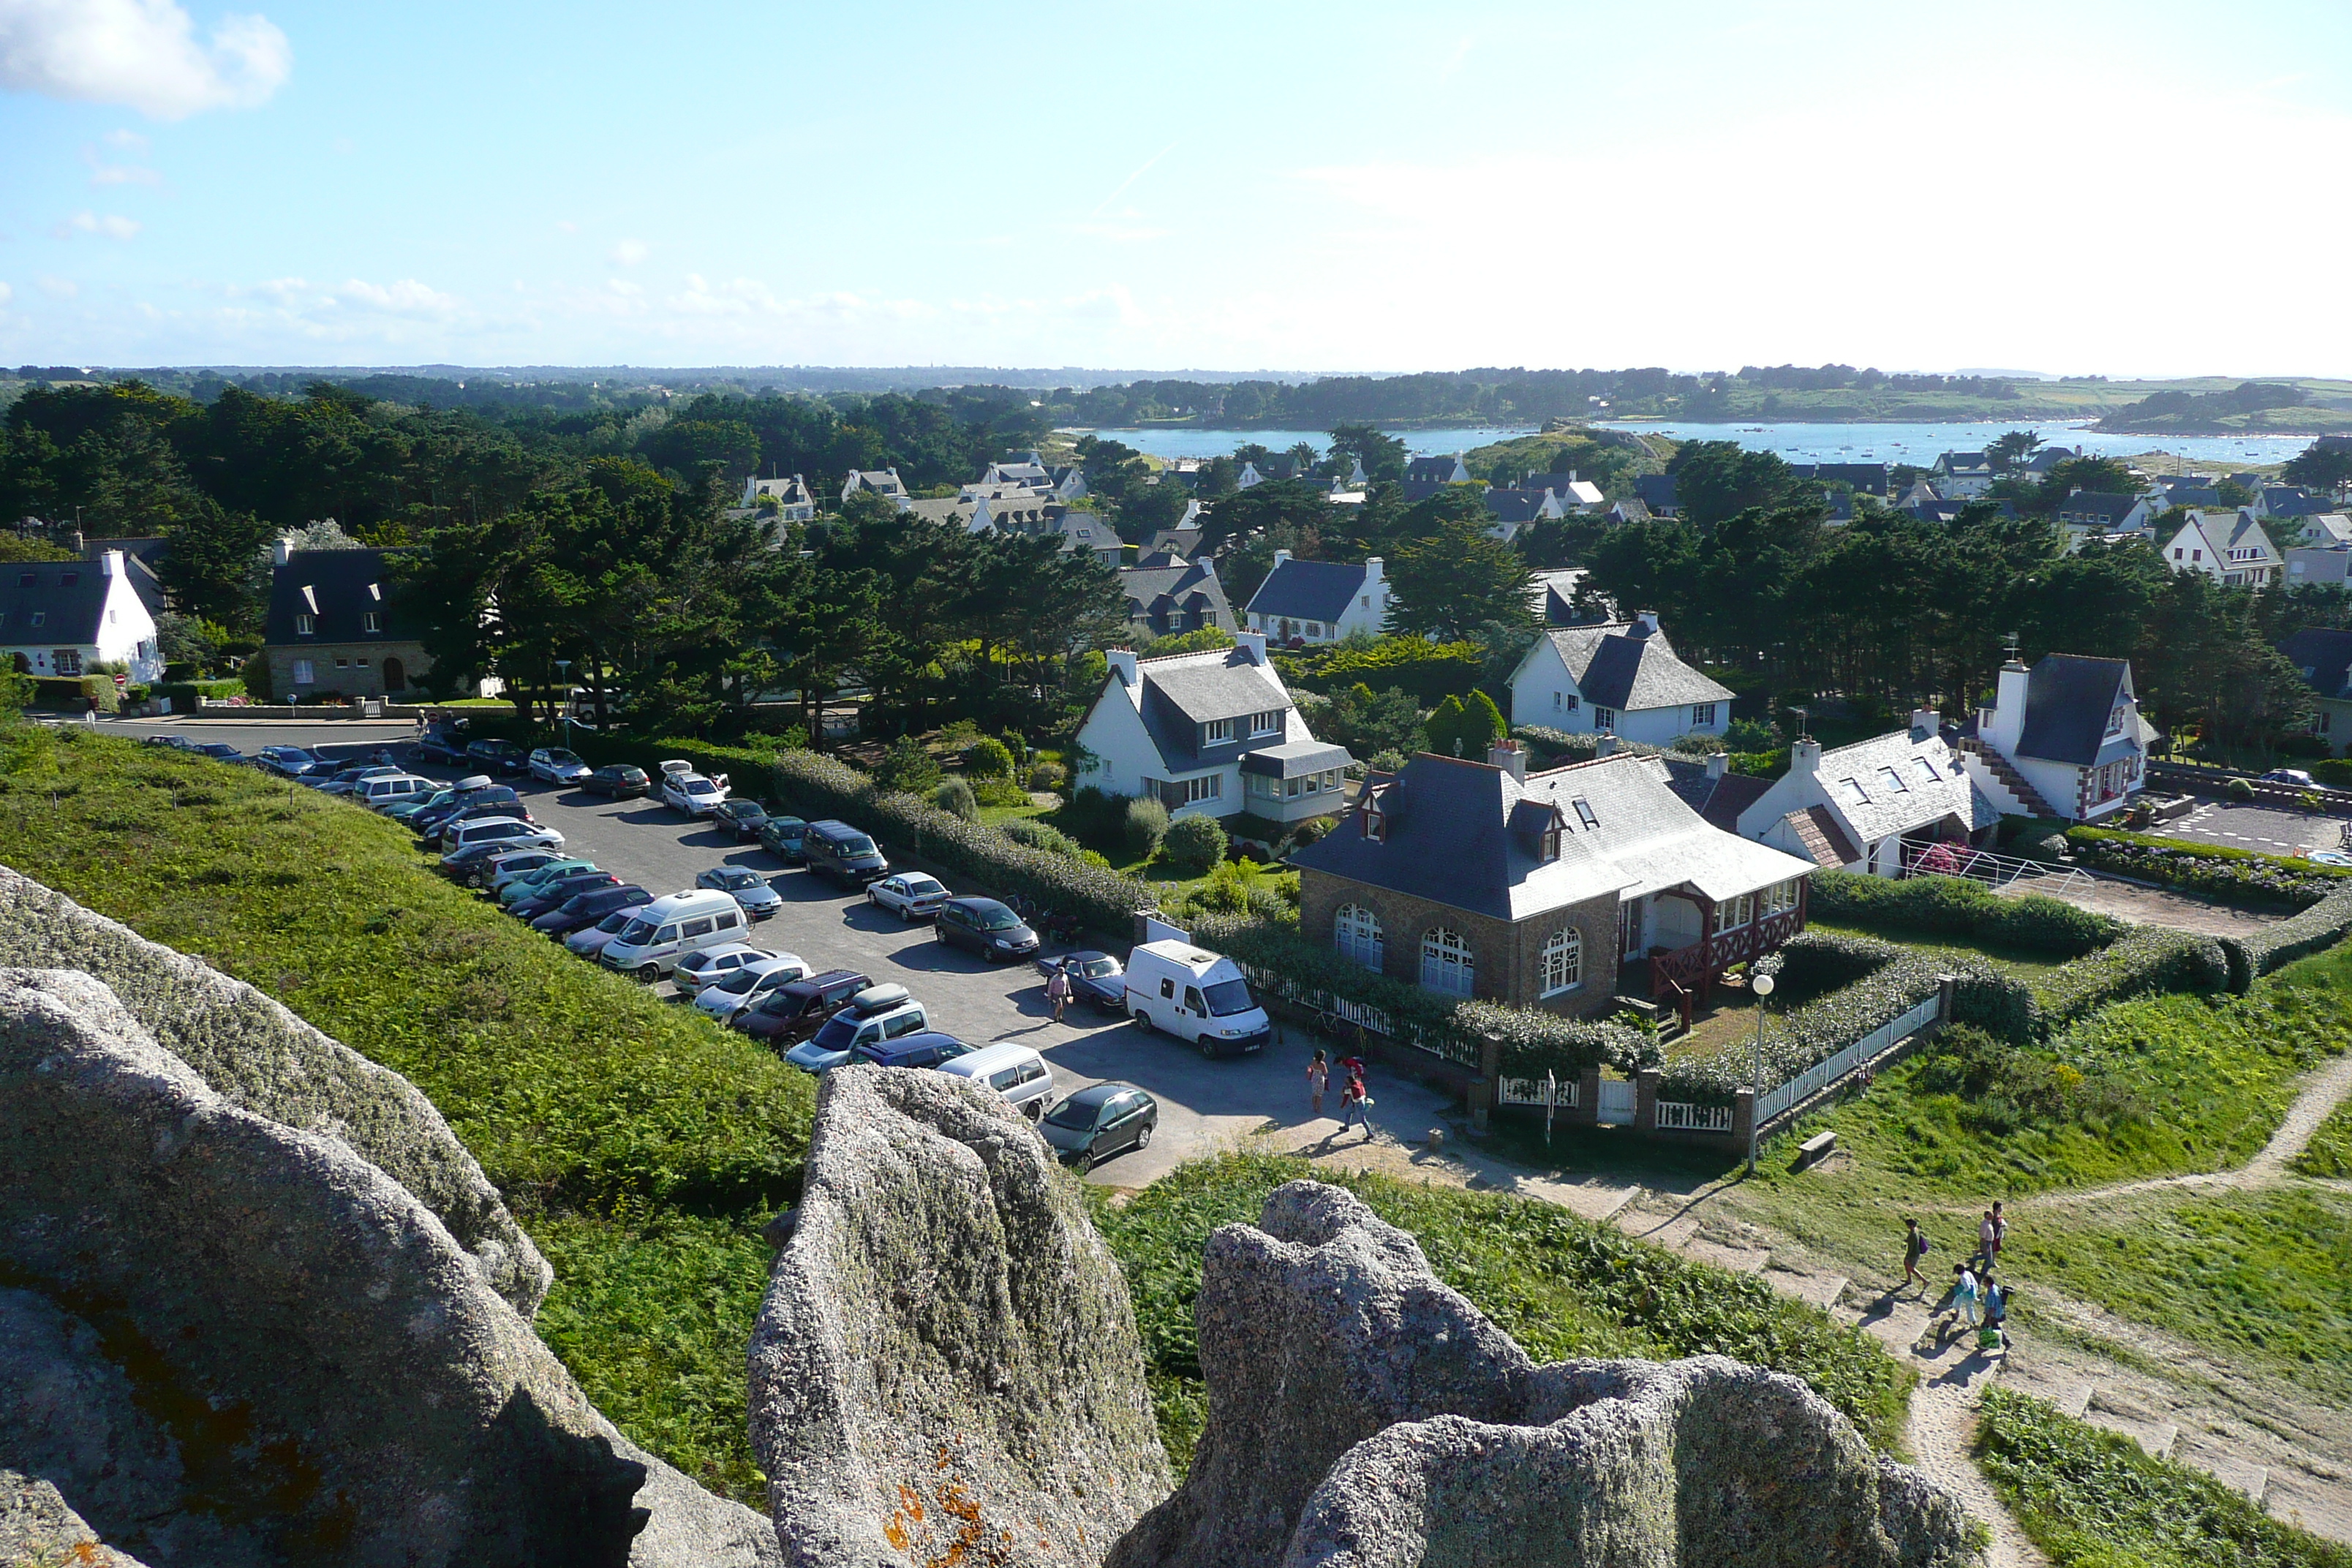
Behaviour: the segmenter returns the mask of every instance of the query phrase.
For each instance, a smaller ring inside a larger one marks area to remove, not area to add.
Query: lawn
[[[1809,918],[1807,929],[1895,942],[1923,953],[1974,956],[1988,960],[2000,969],[2030,984],[2061,967],[2063,962],[2043,952],[1998,942],[1947,934],[1927,941],[1900,931]]]
[[[239,769],[112,738],[23,728],[0,729],[0,861],[273,995],[323,1030],[414,1080],[441,1110],[557,1268],[540,1327],[585,1389],[633,1439],[724,1493],[760,1506],[764,1489],[747,1445],[743,1347],[764,1281],[766,1253],[758,1227],[795,1193],[814,1100],[807,1079],[745,1040],[562,952],[425,869],[405,830],[359,808]]]
[[[2339,1105],[2315,1133],[2305,1151],[2293,1163],[2293,1168],[2301,1173],[2313,1176],[2339,1179],[2352,1178],[2352,1100]]]
[[[1266,1194],[1285,1181],[1307,1176],[1348,1186],[1386,1219],[1414,1235],[1440,1277],[1467,1297],[1540,1362],[1580,1356],[1672,1357],[1717,1352],[1783,1371],[1805,1380],[1883,1447],[1898,1443],[1913,1376],[1860,1331],[1839,1327],[1818,1310],[1777,1296],[1759,1280],[1690,1261],[1539,1201],[1411,1184],[1381,1175],[1347,1176],[1285,1156],[1234,1154],[1185,1166],[1117,1208],[1096,1188],[1097,1223],[1127,1271],[1164,1436],[1180,1470],[1187,1464],[1206,1413],[1192,1318],[1206,1238],[1219,1225],[1255,1221]]]

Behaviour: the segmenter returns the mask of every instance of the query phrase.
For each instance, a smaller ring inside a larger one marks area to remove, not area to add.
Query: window
[[[370,611],[364,613],[362,618],[362,630],[368,633],[379,633],[383,630],[381,612]]]
[[[1793,910],[1798,905],[1801,885],[1801,878],[1772,885],[1759,895],[1761,914],[1769,916]]]
[[[714,921],[709,918],[697,918],[684,923],[684,935],[688,938],[710,935],[714,929]]]
[[[1551,692],[1551,705],[1554,711],[1561,711],[1563,694],[1559,690],[1556,689]]]
[[[1599,826],[1597,816],[1588,800],[1579,797],[1572,801],[1571,805],[1583,826],[1589,829],[1596,829]]]
[[[2108,738],[2120,734],[2125,731],[2129,704],[2119,703],[2112,709],[2105,733]]]
[[[18,587],[30,587],[36,585],[37,579],[37,574],[30,572],[21,573],[18,578]]]
[[[305,659],[295,659],[293,663],[293,679],[296,685],[306,685],[312,684],[314,680],[314,672],[312,661]]]
[[[1556,815],[1546,826],[1540,836],[1539,851],[1540,858],[1547,863],[1558,860],[1560,852],[1562,827]]]
[[[1914,768],[1924,782],[1931,784],[1940,782],[1940,776],[1930,760],[1923,757],[1914,759]]]
[[[1692,711],[1692,723],[1694,727],[1706,727],[1713,725],[1716,721],[1716,704],[1709,703],[1694,705]]]
[[[68,572],[61,574],[58,584],[62,587],[78,584],[79,575],[79,572]]]
[[[1849,777],[1841,781],[1843,793],[1849,804],[1859,805],[1870,805],[1870,798],[1861,783],[1855,778]]]
[[[1881,775],[1894,793],[1908,793],[1908,786],[1903,780],[1899,773],[1892,765],[1879,769]]]
[[[1382,968],[1384,952],[1383,930],[1375,911],[1366,907],[1350,904],[1341,906],[1334,916],[1334,946],[1340,954],[1368,969],[1377,972]]]
[[[1221,798],[1221,775],[1210,774],[1205,776],[1184,781],[1173,787],[1183,795],[1180,805]]]
[[[335,661],[336,668],[341,669],[349,668],[349,661],[347,658],[338,657]]]
[[[1202,727],[1202,742],[1204,746],[1231,742],[1234,737],[1234,721],[1231,719],[1222,719],[1205,722]]]
[[[1279,733],[1283,727],[1283,711],[1276,710],[1251,715],[1248,721],[1248,733],[1254,737]]]
[[[67,676],[79,676],[81,672],[81,663],[79,649],[58,649],[54,653],[54,666],[57,674]]]
[[[1717,905],[1717,931],[1724,931],[1741,930],[1752,923],[1756,916],[1756,895],[1744,894]]]
[[[1617,715],[1613,709],[1603,707],[1596,707],[1593,710],[1593,721],[1596,727],[1602,730],[1612,730],[1615,724]]]
[[[1578,988],[1580,984],[1580,935],[1572,928],[1567,928],[1552,935],[1540,951],[1541,995],[1551,996]]]
[[[1254,773],[1247,775],[1245,782],[1246,793],[1254,797],[1278,801],[1282,796],[1284,781]]]
[[[298,636],[307,637],[315,635],[315,617],[307,614],[297,614],[296,618],[296,628]]]
[[[1323,634],[1322,623],[1312,621],[1307,623],[1306,635],[1311,637],[1320,637]]]
[[[1363,836],[1369,842],[1384,843],[1386,833],[1385,813],[1381,809],[1376,797],[1367,793],[1363,811]]]
[[[46,622],[46,612],[40,611],[35,611],[30,613],[28,626],[37,627],[44,626]]]
[[[1448,928],[1437,927],[1425,931],[1422,940],[1421,985],[1426,989],[1444,994],[1468,997],[1473,994],[1475,965],[1472,951],[1460,934]]]

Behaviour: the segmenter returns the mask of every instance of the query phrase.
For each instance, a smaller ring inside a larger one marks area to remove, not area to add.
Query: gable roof
[[[1245,607],[1249,614],[1330,623],[1341,617],[1361,592],[1367,570],[1365,564],[1299,560],[1294,557],[1278,563],[1260,585]]]
[[[415,635],[404,615],[388,551],[373,549],[296,552],[273,570],[264,642],[278,645],[413,640]],[[314,631],[310,636],[298,635],[296,616],[304,614],[313,616]],[[366,631],[364,616],[372,612],[380,615],[377,631]]]
[[[1286,718],[1283,734],[1251,741],[1238,724],[1234,741],[1202,746],[1199,727],[1212,721],[1293,708],[1288,692],[1270,666],[1259,666],[1244,648],[1235,647],[1138,660],[1139,711],[1156,748],[1171,769],[1187,770],[1215,765],[1288,738],[1289,721]]]
[[[1232,627],[1231,609],[1212,562],[1190,563],[1172,560],[1160,564],[1121,569],[1117,574],[1120,590],[1128,601],[1129,620],[1155,623],[1203,612],[1214,617],[1213,625]]]
[[[96,561],[78,561],[0,563],[0,645],[17,647],[43,644],[63,647],[97,644],[110,581]],[[40,626],[33,626],[31,619],[36,613],[43,617]]]
[[[2320,697],[2332,700],[2344,697],[2348,683],[2352,683],[2352,631],[2308,628],[2291,636],[2282,647],[2282,651]]]
[[[1543,490],[1494,489],[1486,491],[1481,499],[1496,521],[1507,524],[1524,524],[1535,521],[1541,513],[1549,496]]]
[[[1667,755],[1662,759],[1668,771],[1667,786],[1706,822],[1722,831],[1736,833],[1740,814],[1772,787],[1772,779],[1726,772],[1711,778],[1706,762]]]
[[[1856,839],[1868,842],[1910,831],[1956,816],[1970,830],[1996,825],[2000,813],[1974,784],[1939,736],[1915,738],[1908,730],[1901,730],[1822,752],[1812,773],[1822,796]],[[2103,730],[2107,711],[2102,709],[2099,720]]]
[[[2119,524],[2140,502],[2140,498],[2135,495],[2085,490],[2076,492],[2059,502],[2057,510],[2061,519],[2076,519],[2105,525]]]
[[[1433,482],[1441,485],[1454,481],[1457,474],[1465,471],[1457,456],[1415,458],[1408,460],[1404,476],[1408,481]]]
[[[2229,565],[2280,562],[2280,555],[2251,510],[2242,508],[2231,511],[2190,509],[2181,529],[2173,534],[2177,540],[2182,531],[2194,531],[2217,563],[2226,569]],[[2231,552],[2242,549],[2259,552],[2235,563]]]
[[[1828,807],[1817,805],[1789,812],[1780,820],[1805,850],[1807,857],[1817,866],[1836,868],[1861,859],[1863,853]]]
[[[1675,506],[1675,478],[1671,474],[1636,475],[1633,481],[1636,497],[1653,511],[1673,510]]]
[[[1595,898],[1627,899],[1685,885],[1717,901],[1803,875],[1811,868],[1797,858],[1709,826],[1670,788],[1664,761],[1621,753],[1529,776],[1523,784],[1499,766],[1424,753],[1416,754],[1394,779],[1366,781],[1388,819],[1383,841],[1364,838],[1361,810],[1351,811],[1324,838],[1292,854],[1294,865],[1501,920],[1518,921]],[[1553,820],[1560,825],[1559,858],[1542,860],[1538,826]],[[1589,826],[1577,802],[1592,813]]]
[[[2025,711],[2017,748],[2020,754],[2079,765],[2095,763],[2105,741],[2108,718],[2127,689],[2128,661],[2053,653],[2045,656],[2029,673]]]
[[[1627,712],[1696,703],[1729,702],[1735,694],[1678,658],[1662,631],[1645,633],[1640,622],[1551,628],[1543,633],[1559,654],[1586,704]]]

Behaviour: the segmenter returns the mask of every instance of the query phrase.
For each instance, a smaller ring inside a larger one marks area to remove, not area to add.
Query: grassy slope
[[[763,1282],[768,1254],[756,1228],[793,1191],[813,1101],[807,1080],[745,1041],[562,952],[419,867],[406,832],[362,810],[232,768],[101,737],[0,730],[0,861],[273,994],[320,1027],[411,1078],[437,1105],[557,1266],[557,1285],[540,1318],[541,1331],[600,1405],[635,1439],[715,1487],[756,1503],[761,1491],[747,1445],[742,1350]]]
[[[1851,1417],[1873,1441],[1892,1447],[1901,1432],[1912,1376],[1860,1331],[1840,1328],[1817,1310],[1780,1298],[1759,1280],[1690,1262],[1538,1201],[1410,1184],[1378,1175],[1346,1176],[1287,1157],[1236,1154],[1188,1165],[1118,1208],[1100,1202],[1097,1221],[1128,1273],[1165,1436],[1180,1463],[1188,1457],[1204,1415],[1192,1313],[1206,1238],[1221,1224],[1255,1221],[1266,1194],[1285,1181],[1307,1176],[1348,1186],[1387,1220],[1414,1234],[1437,1271],[1540,1360],[1625,1355],[1664,1357],[1718,1352],[1801,1376]]]
[[[2338,1179],[2352,1178],[2352,1100],[2339,1105],[2318,1130],[2303,1153],[2293,1163],[2293,1168],[2303,1174]]]

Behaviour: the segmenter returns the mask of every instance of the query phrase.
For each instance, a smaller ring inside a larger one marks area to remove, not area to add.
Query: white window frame
[[[1617,718],[1616,710],[1604,707],[1595,707],[1592,710],[1594,726],[1600,730],[1613,730]]]
[[[298,658],[292,661],[292,681],[297,686],[315,684],[315,669],[312,660]]]
[[[309,614],[298,613],[295,617],[297,636],[310,637],[316,635],[315,617]]]
[[[1283,729],[1283,710],[1275,710],[1251,715],[1248,721],[1248,732],[1252,738],[1280,733]]]
[[[1460,933],[1445,926],[1432,926],[1422,934],[1420,984],[1425,989],[1443,994],[1469,998],[1475,994],[1475,959],[1473,948]]]
[[[381,612],[370,611],[362,613],[362,630],[368,633],[379,633],[383,630]]]
[[[1581,985],[1581,940],[1580,931],[1570,925],[1555,933],[1547,942],[1539,954],[1540,995],[1547,998],[1580,989]]]
[[[1180,787],[1184,791],[1185,798],[1181,805],[1190,805],[1204,801],[1222,799],[1222,774],[1212,773],[1180,782]]]
[[[1202,726],[1202,746],[1229,742],[1234,739],[1235,721],[1227,718],[1204,721]]]
[[[1368,907],[1351,903],[1343,905],[1334,913],[1334,949],[1349,960],[1376,973],[1382,971],[1384,959],[1384,931],[1376,911]]]
[[[1692,710],[1692,723],[1695,728],[1701,728],[1713,725],[1716,720],[1716,711],[1717,704],[1711,702],[1703,704],[1695,704]]]

